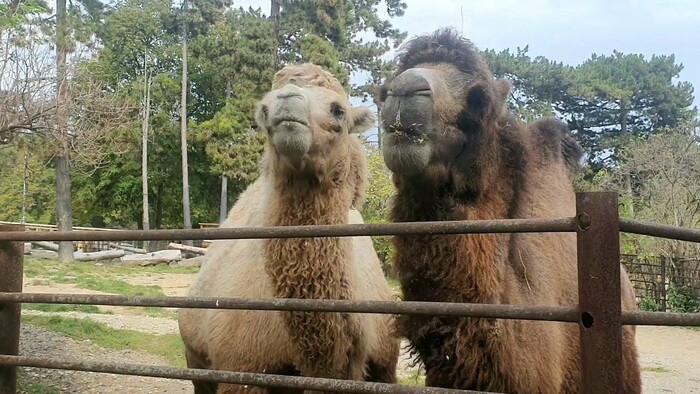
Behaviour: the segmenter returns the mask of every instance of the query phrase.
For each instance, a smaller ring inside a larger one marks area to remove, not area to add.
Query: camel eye
[[[344,108],[340,105],[336,103],[331,104],[331,109],[330,111],[333,116],[337,118],[338,118],[342,117],[345,113],[345,112]]]

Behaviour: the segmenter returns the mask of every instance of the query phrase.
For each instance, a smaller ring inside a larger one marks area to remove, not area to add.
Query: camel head
[[[399,66],[394,75],[385,82],[380,91],[380,101],[384,134],[382,150],[386,165],[398,176],[410,177],[431,174],[449,174],[454,167],[467,168],[473,167],[473,163],[488,161],[483,155],[489,149],[488,145],[494,138],[497,123],[502,120],[507,110],[507,99],[511,85],[505,80],[494,79],[478,52],[471,42],[452,30],[439,30],[434,33],[416,38],[407,43],[398,57]]]
[[[276,72],[272,86],[272,90],[266,94],[258,104],[256,111],[256,121],[260,128],[267,133],[270,155],[277,166],[293,172],[318,171],[332,164],[334,160],[342,159],[342,148],[348,139],[353,138],[351,134],[364,132],[374,125],[375,116],[367,107],[352,107],[344,90],[335,77],[321,67],[308,63],[297,65],[289,65]]]

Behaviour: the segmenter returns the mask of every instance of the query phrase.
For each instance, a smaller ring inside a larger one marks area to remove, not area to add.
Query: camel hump
[[[583,149],[573,136],[566,123],[555,117],[548,117],[535,120],[530,126],[534,138],[536,138],[536,146],[540,148],[540,152],[545,159],[556,160],[561,157],[569,172],[572,177],[578,172],[580,166],[579,163],[583,155]]]

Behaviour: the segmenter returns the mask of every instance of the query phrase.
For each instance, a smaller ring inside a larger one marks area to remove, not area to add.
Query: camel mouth
[[[391,135],[397,143],[408,142],[418,144],[422,144],[426,142],[428,138],[428,134],[423,124],[419,123],[413,123],[407,126],[404,126],[399,123],[394,123],[387,126],[387,135]]]
[[[432,155],[432,148],[427,137],[402,133],[386,133],[383,139],[382,152],[385,163],[390,170],[394,173],[407,175],[419,173],[425,170],[429,163]]]
[[[288,117],[280,117],[282,118],[275,119],[273,122],[272,127],[289,126],[296,125],[300,125],[308,128],[309,126],[308,122],[304,120],[298,118]]]

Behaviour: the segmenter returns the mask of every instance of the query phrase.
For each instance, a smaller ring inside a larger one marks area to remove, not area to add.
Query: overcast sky
[[[684,68],[680,75],[680,80],[691,82],[695,88],[695,105],[700,106],[700,13],[700,0],[614,0],[558,1],[546,0],[406,0],[407,6],[405,16],[391,20],[395,27],[408,32],[408,38],[419,34],[431,32],[441,27],[452,26],[458,29],[480,49],[511,50],[529,45],[529,56],[534,57],[539,55],[571,65],[577,65],[589,58],[592,53],[610,55],[614,49],[626,53],[642,53],[647,59],[654,55],[675,55],[677,63],[682,63]],[[235,6],[261,8],[268,15],[270,0],[233,1]]]

